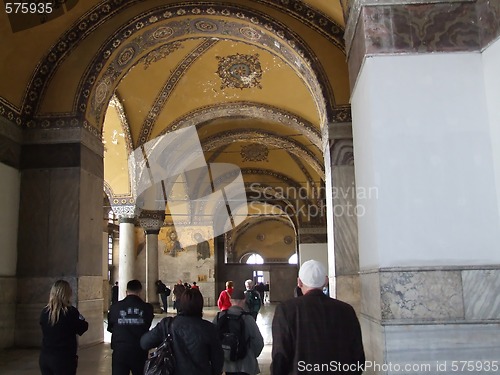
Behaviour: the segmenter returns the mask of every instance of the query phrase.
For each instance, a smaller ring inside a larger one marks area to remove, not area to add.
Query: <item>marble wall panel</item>
[[[481,47],[480,34],[478,24],[475,20],[477,16],[474,2],[460,2],[459,3],[425,4],[409,4],[386,6],[372,6],[363,8],[362,15],[365,25],[365,37],[368,54],[391,53],[420,53],[470,51],[478,51]]]
[[[349,275],[347,276],[336,276],[336,298],[352,305],[356,312],[359,314],[361,310],[361,294],[360,275]]]
[[[462,296],[462,284],[460,271],[398,271],[394,272],[382,272],[380,277],[382,320],[400,319],[419,320],[438,320],[459,319],[464,317],[464,306]]]
[[[375,363],[384,363],[385,351],[385,346],[384,327],[377,322],[370,319],[365,316],[361,315],[359,319],[361,328],[364,348],[366,360]],[[367,368],[363,375],[374,375],[376,372],[371,368]]]
[[[493,319],[500,320],[500,270],[496,269],[489,270],[462,270],[463,295],[466,320],[476,320]]]
[[[380,281],[378,272],[373,272],[369,273],[363,273],[360,275],[361,287],[361,313],[367,316],[376,321],[380,322],[381,318],[381,304]]]
[[[50,290],[55,281],[62,278],[69,282],[72,288],[74,295],[77,295],[76,282],[76,278],[60,277],[20,277],[18,280],[18,297],[17,302],[21,304],[40,303],[47,304],[49,298]]]
[[[365,27],[364,22],[361,16],[358,21],[355,25],[354,37],[351,41],[347,40],[347,52],[348,60],[349,80],[351,92],[353,92],[358,75],[360,71],[365,58],[366,52]]]
[[[20,276],[38,276],[47,275],[47,268],[45,262],[46,255],[49,251],[48,242],[48,226],[49,218],[47,214],[50,204],[50,175],[48,170],[28,170],[22,172],[21,183],[20,201],[19,222],[23,224],[19,226],[18,247],[18,259],[17,274]]]
[[[500,36],[500,1],[480,0],[476,1],[476,7],[481,26],[480,29],[482,46],[485,47]]]
[[[56,168],[49,171],[50,181],[49,199],[50,205],[46,213],[49,217],[48,230],[48,247],[47,252],[44,256],[47,269],[46,275],[75,275],[77,271],[79,238],[80,202],[79,195],[80,173],[80,168]]]
[[[82,145],[81,148],[81,165],[82,169],[93,175],[102,179],[104,178],[104,166],[103,159],[102,155],[97,154],[93,151]]]
[[[102,201],[103,179],[82,169],[80,172],[79,215],[79,236],[78,275],[102,275],[102,259],[103,255],[102,246]]]
[[[10,166],[17,169],[19,168],[20,164],[21,147],[20,144],[9,138],[1,134],[0,135],[0,162]]]
[[[79,345],[84,346],[102,342],[104,335],[103,318],[102,309],[103,299],[96,299],[94,300],[79,301],[78,305],[78,309],[85,318],[89,325],[88,331],[83,334],[79,339]]]
[[[334,230],[335,252],[335,261],[336,275],[351,275],[359,273],[359,257],[357,235],[357,218],[355,209],[356,205],[356,187],[354,183],[354,166],[334,166],[332,169],[332,187],[334,211]]]
[[[483,363],[487,360],[498,360],[500,356],[500,345],[499,324],[444,324],[442,325],[398,325],[385,327],[386,363],[401,364],[424,363],[432,365],[432,370],[425,373],[453,374],[458,372],[451,369],[451,361],[479,361]],[[447,371],[437,371],[437,363],[443,363],[447,361]],[[462,372],[471,374],[488,373],[500,373],[500,371],[483,372],[477,370]]]
[[[42,334],[39,322],[40,313],[48,301],[48,293],[47,295],[47,300],[43,303],[17,304],[16,309],[16,325],[14,345],[21,348],[34,347],[40,347],[42,338]]]
[[[354,6],[348,21],[345,33],[348,59],[350,83],[352,91],[364,60],[366,56],[379,54],[451,52],[468,51],[479,51],[483,49],[500,36],[500,2],[487,0],[463,1],[448,0],[444,1],[386,1],[382,2],[376,1],[360,1]]]
[[[12,277],[0,277],[0,348],[4,348],[12,346],[14,342],[15,312],[16,308],[17,284],[16,278]]]
[[[103,293],[102,289],[103,277],[101,276],[80,276],[78,279],[78,299],[80,304],[82,301],[99,300],[103,300]]]

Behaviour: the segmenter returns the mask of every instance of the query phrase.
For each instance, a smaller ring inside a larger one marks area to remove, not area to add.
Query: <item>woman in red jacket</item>
[[[227,281],[226,284],[226,289],[221,292],[218,299],[217,304],[220,310],[223,311],[229,309],[230,306],[231,308],[231,301],[230,301],[233,290],[233,281]]]

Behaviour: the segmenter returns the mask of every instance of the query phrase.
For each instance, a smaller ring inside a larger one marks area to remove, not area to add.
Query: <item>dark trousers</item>
[[[75,375],[77,370],[78,356],[68,355],[53,354],[41,352],[39,359],[39,364],[40,370],[42,375]]]
[[[166,294],[164,293],[160,293],[160,296],[164,311],[167,312],[168,302],[168,298]]]
[[[225,372],[225,375],[249,375],[248,373],[240,372]]]
[[[112,355],[112,375],[129,375],[130,371],[134,375],[143,375],[144,368],[145,362],[147,358],[147,352],[140,350],[118,350],[114,349]]]

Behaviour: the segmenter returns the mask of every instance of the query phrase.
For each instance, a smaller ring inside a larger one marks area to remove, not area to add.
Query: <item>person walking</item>
[[[323,288],[328,281],[326,270],[322,264],[315,260],[310,260],[303,263],[299,270],[298,285],[302,289],[303,296],[286,301],[277,306],[272,323],[272,341],[273,339],[271,370],[271,375],[284,375],[304,373],[309,371],[307,366],[318,364],[329,364],[329,371],[346,374],[362,374],[365,362],[365,358],[359,321],[352,306],[344,302],[326,296],[323,292]]]
[[[162,310],[166,313],[167,313],[168,307],[168,295],[169,297],[171,291],[170,290],[161,280],[157,280],[155,283],[156,288],[156,292],[159,296],[162,303]]]
[[[64,280],[57,280],[51,287],[48,304],[42,310],[39,321],[42,331],[42,345],[39,360],[39,366],[42,375],[63,374],[68,375],[72,375],[76,374],[78,361],[77,350],[78,345],[76,335],[80,336],[88,330],[88,323],[75,307],[71,305],[72,290],[68,282]]]
[[[255,321],[251,315],[245,311],[246,303],[246,296],[244,291],[240,289],[236,289],[232,291],[231,302],[231,307],[227,310],[222,311],[218,313],[213,322],[220,328],[222,319],[226,316],[228,320],[235,320],[242,319],[244,326],[243,335],[244,333],[244,342],[246,345],[246,351],[244,357],[236,360],[231,360],[227,354],[224,359],[224,370],[226,375],[252,375],[259,374],[260,370],[257,359],[262,351],[264,344],[262,335]]]
[[[182,280],[179,279],[177,283],[177,284],[174,285],[173,292],[173,308],[176,309],[177,309],[178,304],[177,301],[179,301],[181,296],[186,289],[187,288],[183,285]]]
[[[111,339],[112,357],[112,375],[129,375],[130,371],[135,375],[142,375],[145,362],[147,358],[147,352],[140,347],[140,339],[142,335],[148,331],[152,323],[154,317],[152,305],[143,301],[140,296],[142,289],[142,283],[138,280],[132,280],[127,283],[126,296],[125,298],[112,305],[108,313],[108,326],[107,330],[112,333]]]
[[[202,319],[204,299],[198,288],[192,288],[185,291],[178,300],[178,313],[175,318],[169,317],[163,318],[153,329],[142,336],[140,341],[141,349],[148,350],[157,347],[163,342],[169,321],[171,322],[169,332],[172,336],[175,361],[174,375],[185,375],[189,374],[204,375],[218,375],[222,373],[224,356],[221,344],[215,326],[206,320]]]
[[[253,280],[249,279],[245,281],[245,287],[246,305],[248,310],[252,317],[256,320],[259,311],[262,305],[262,300],[258,291],[254,287]]]
[[[223,311],[229,309],[231,306],[231,295],[233,291],[233,281],[227,281],[226,284],[226,289],[222,291],[221,292],[218,298],[217,304],[220,310]]]
[[[113,286],[112,285],[111,292],[111,304],[113,304],[117,302],[119,298],[119,291],[118,282],[117,280]]]

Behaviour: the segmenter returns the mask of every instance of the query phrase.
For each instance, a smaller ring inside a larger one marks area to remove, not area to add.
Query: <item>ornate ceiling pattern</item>
[[[0,66],[0,71],[17,90],[5,91],[7,84],[0,83],[0,116],[33,134],[48,129],[83,128],[104,142],[105,183],[104,189],[112,206],[124,208],[116,212],[132,213],[135,202],[132,196],[130,178],[114,176],[127,169],[127,159],[134,149],[157,137],[179,129],[195,126],[207,163],[232,163],[241,169],[249,201],[272,206],[289,215],[289,222],[296,226],[324,225],[324,218],[309,217],[304,207],[321,206],[323,199],[317,193],[324,185],[325,171],[323,158],[324,136],[328,122],[350,122],[349,87],[343,35],[342,3],[338,0],[233,0],[198,1],[151,0],[86,0],[66,9],[55,19],[16,33],[0,28],[0,37],[10,51],[23,40],[25,47],[18,58],[24,62],[17,67]],[[197,207],[189,207],[185,224],[199,222]]]

